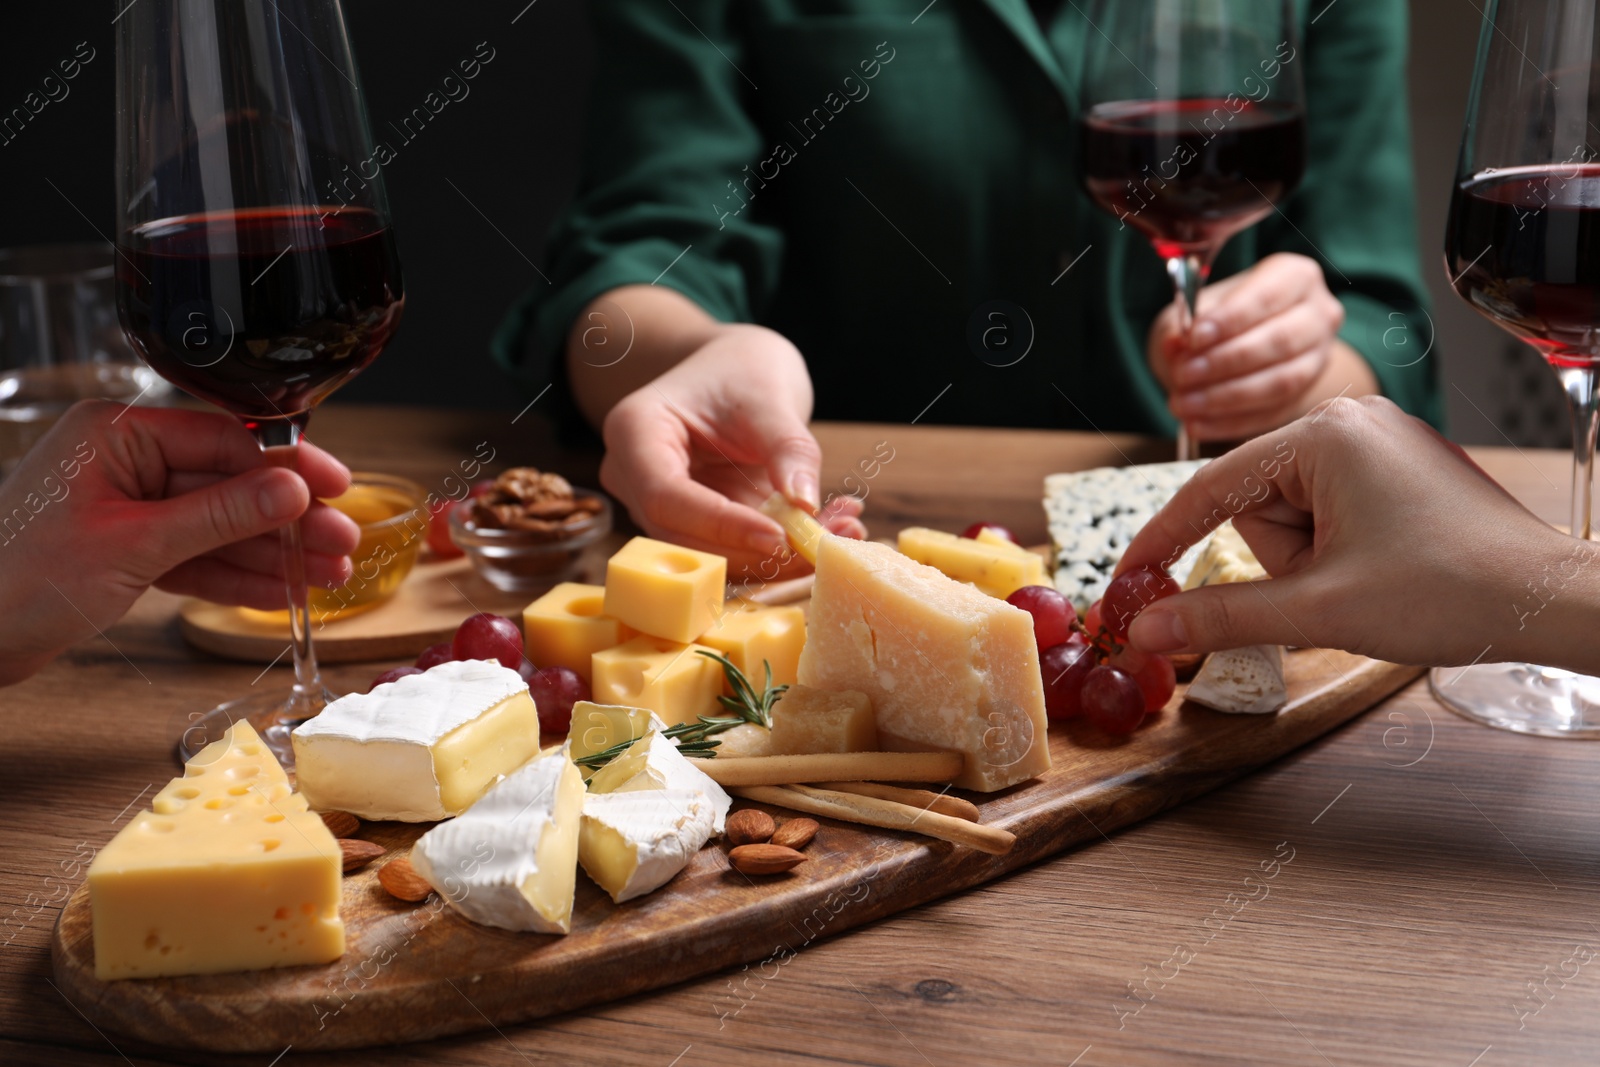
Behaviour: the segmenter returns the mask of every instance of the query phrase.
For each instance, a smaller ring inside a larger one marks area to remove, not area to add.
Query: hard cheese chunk
[[[615,648],[593,654],[592,691],[595,701],[654,710],[668,725],[694,721],[698,715],[718,715],[724,675],[721,665],[698,652],[706,647],[698,644],[685,645],[643,634]]]
[[[1003,599],[1023,586],[1048,584],[1042,558],[1003,539],[983,541],[920,527],[902,529],[898,538],[898,548],[904,555],[935,568],[953,579],[974,584],[986,593]]]
[[[523,623],[526,655],[539,667],[565,667],[577,673],[587,682],[591,677],[591,658],[594,652],[613,647],[633,636],[632,631],[617,620],[604,614],[605,587],[569,582],[559,584],[524,608]]]
[[[608,560],[604,602],[604,613],[642,633],[681,643],[693,642],[716,621],[722,611],[726,578],[726,558],[643,537],[635,537]]]
[[[777,754],[837,753],[859,751],[878,751],[878,734],[872,703],[865,693],[853,690],[834,692],[794,684],[785,692],[772,709],[771,750]],[[718,755],[731,755],[719,749]]]
[[[246,722],[240,722],[188,762],[184,776],[173,780],[155,796],[151,811],[139,814],[96,855],[87,875],[91,898],[96,977],[103,979],[210,973],[330,962],[344,952],[344,929],[340,918],[341,856],[336,840],[300,794],[293,793],[278,762]]]
[[[712,804],[714,833],[722,833],[731,798],[721,787],[680,752],[673,741],[653,729],[590,778],[589,789],[594,794],[672,789],[696,791],[704,794]]]
[[[799,656],[805,642],[806,630],[804,609],[793,606],[763,606],[741,601],[730,601],[716,623],[699,638],[697,643],[720,652],[731,661],[759,688],[764,680],[764,663],[771,665],[773,685],[790,684],[796,681]]]
[[[1224,712],[1263,714],[1277,712],[1287,701],[1283,662],[1283,647],[1274,645],[1258,645],[1212,653],[1185,691],[1187,699]]]
[[[709,797],[699,791],[672,789],[594,794],[585,796],[579,841],[579,861],[587,874],[618,903],[637,898],[663,885],[684,868],[712,835],[715,812]]]
[[[539,729],[536,708],[520,675],[490,660],[441,663],[425,672],[339,698],[292,733],[299,785],[313,809],[346,811],[371,820],[436,821],[464,812],[495,779],[518,768],[539,753]]]
[[[868,695],[874,709],[880,745],[889,750],[947,749],[962,753],[966,764],[955,785],[989,792],[1035,776],[1050,767],[1041,675],[1030,615],[920,564],[887,546],[830,536],[820,542],[809,619],[809,637],[798,668],[802,684],[829,690],[858,690]]]
[[[565,934],[569,932],[575,887],[579,829],[585,789],[577,768],[563,750],[533,760],[495,784],[465,813],[428,831],[415,844],[410,857],[417,872],[452,906],[474,922],[510,930]]]

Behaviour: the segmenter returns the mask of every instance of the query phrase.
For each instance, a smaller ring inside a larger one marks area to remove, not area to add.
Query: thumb
[[[224,546],[267,533],[300,516],[310,504],[310,493],[299,475],[280,467],[263,467],[151,504],[145,519],[160,572]]]
[[[1302,583],[1299,575],[1277,579],[1210,586],[1174,595],[1148,606],[1134,620],[1129,630],[1129,641],[1137,650],[1148,653],[1207,652],[1263,644],[1302,645],[1311,643],[1295,620],[1299,615],[1294,606]]]
[[[813,514],[820,508],[819,475],[822,457],[820,446],[805,424],[796,413],[779,405],[770,405],[763,408],[760,414],[752,419],[750,427],[754,437],[753,445],[763,457],[768,474],[774,486],[792,503],[803,507]]]

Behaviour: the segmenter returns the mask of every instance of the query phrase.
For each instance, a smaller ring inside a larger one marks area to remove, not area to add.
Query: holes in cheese
[[[591,657],[595,652],[616,646],[634,635],[633,631],[604,612],[605,589],[601,586],[573,583],[561,583],[528,605],[522,614],[527,658],[541,667],[561,666],[576,671],[587,683],[591,678]]]
[[[592,655],[592,693],[597,703],[628,705],[656,712],[668,725],[695,720],[696,716],[721,714],[717,698],[722,693],[723,671],[716,662],[696,653],[705,646],[685,644],[642,634],[616,647]]]
[[[608,560],[604,596],[604,613],[641,633],[681,643],[692,642],[715,622],[722,610],[726,573],[726,558],[642,537],[635,537]]]

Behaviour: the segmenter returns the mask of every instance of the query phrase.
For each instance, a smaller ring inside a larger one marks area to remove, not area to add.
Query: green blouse
[[[615,286],[652,282],[683,292],[720,320],[762,323],[793,339],[809,363],[819,418],[1169,432],[1175,427],[1144,356],[1148,324],[1173,297],[1164,268],[1144,238],[1096,208],[1081,190],[1076,127],[1079,58],[1089,26],[1080,4],[1065,4],[1043,30],[1021,0],[591,0],[597,61],[580,188],[551,235],[546,273],[500,328],[494,352],[535,389],[566,382],[561,354],[571,322],[588,302]],[[1417,255],[1405,88],[1406,6],[1401,0],[1323,1],[1314,25],[1300,3],[1309,154],[1304,182],[1279,212],[1228,242],[1212,280],[1281,250],[1315,257],[1348,314],[1340,335],[1369,361],[1387,396],[1438,425],[1442,413]]]

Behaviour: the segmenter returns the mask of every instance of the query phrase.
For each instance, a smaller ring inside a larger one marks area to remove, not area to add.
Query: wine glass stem
[[[1195,254],[1170,258],[1166,261],[1167,269],[1174,285],[1179,316],[1179,329],[1187,341],[1191,336],[1196,314],[1198,294],[1210,270],[1207,257]],[[1177,441],[1177,458],[1180,462],[1193,459],[1193,448],[1186,424],[1179,423]]]
[[[1562,367],[1559,374],[1568,396],[1572,423],[1574,456],[1571,507],[1571,531],[1573,536],[1587,540],[1591,532],[1591,508],[1592,476],[1597,429],[1600,425],[1600,404],[1597,400],[1596,381],[1600,367]]]
[[[300,524],[297,519],[279,529],[283,553],[295,680],[285,708],[283,725],[291,727],[313,716],[321,709],[323,690],[310,631],[307,587]],[[298,444],[302,430],[294,421],[284,419],[259,422],[252,429],[268,462],[294,470],[298,467]]]

